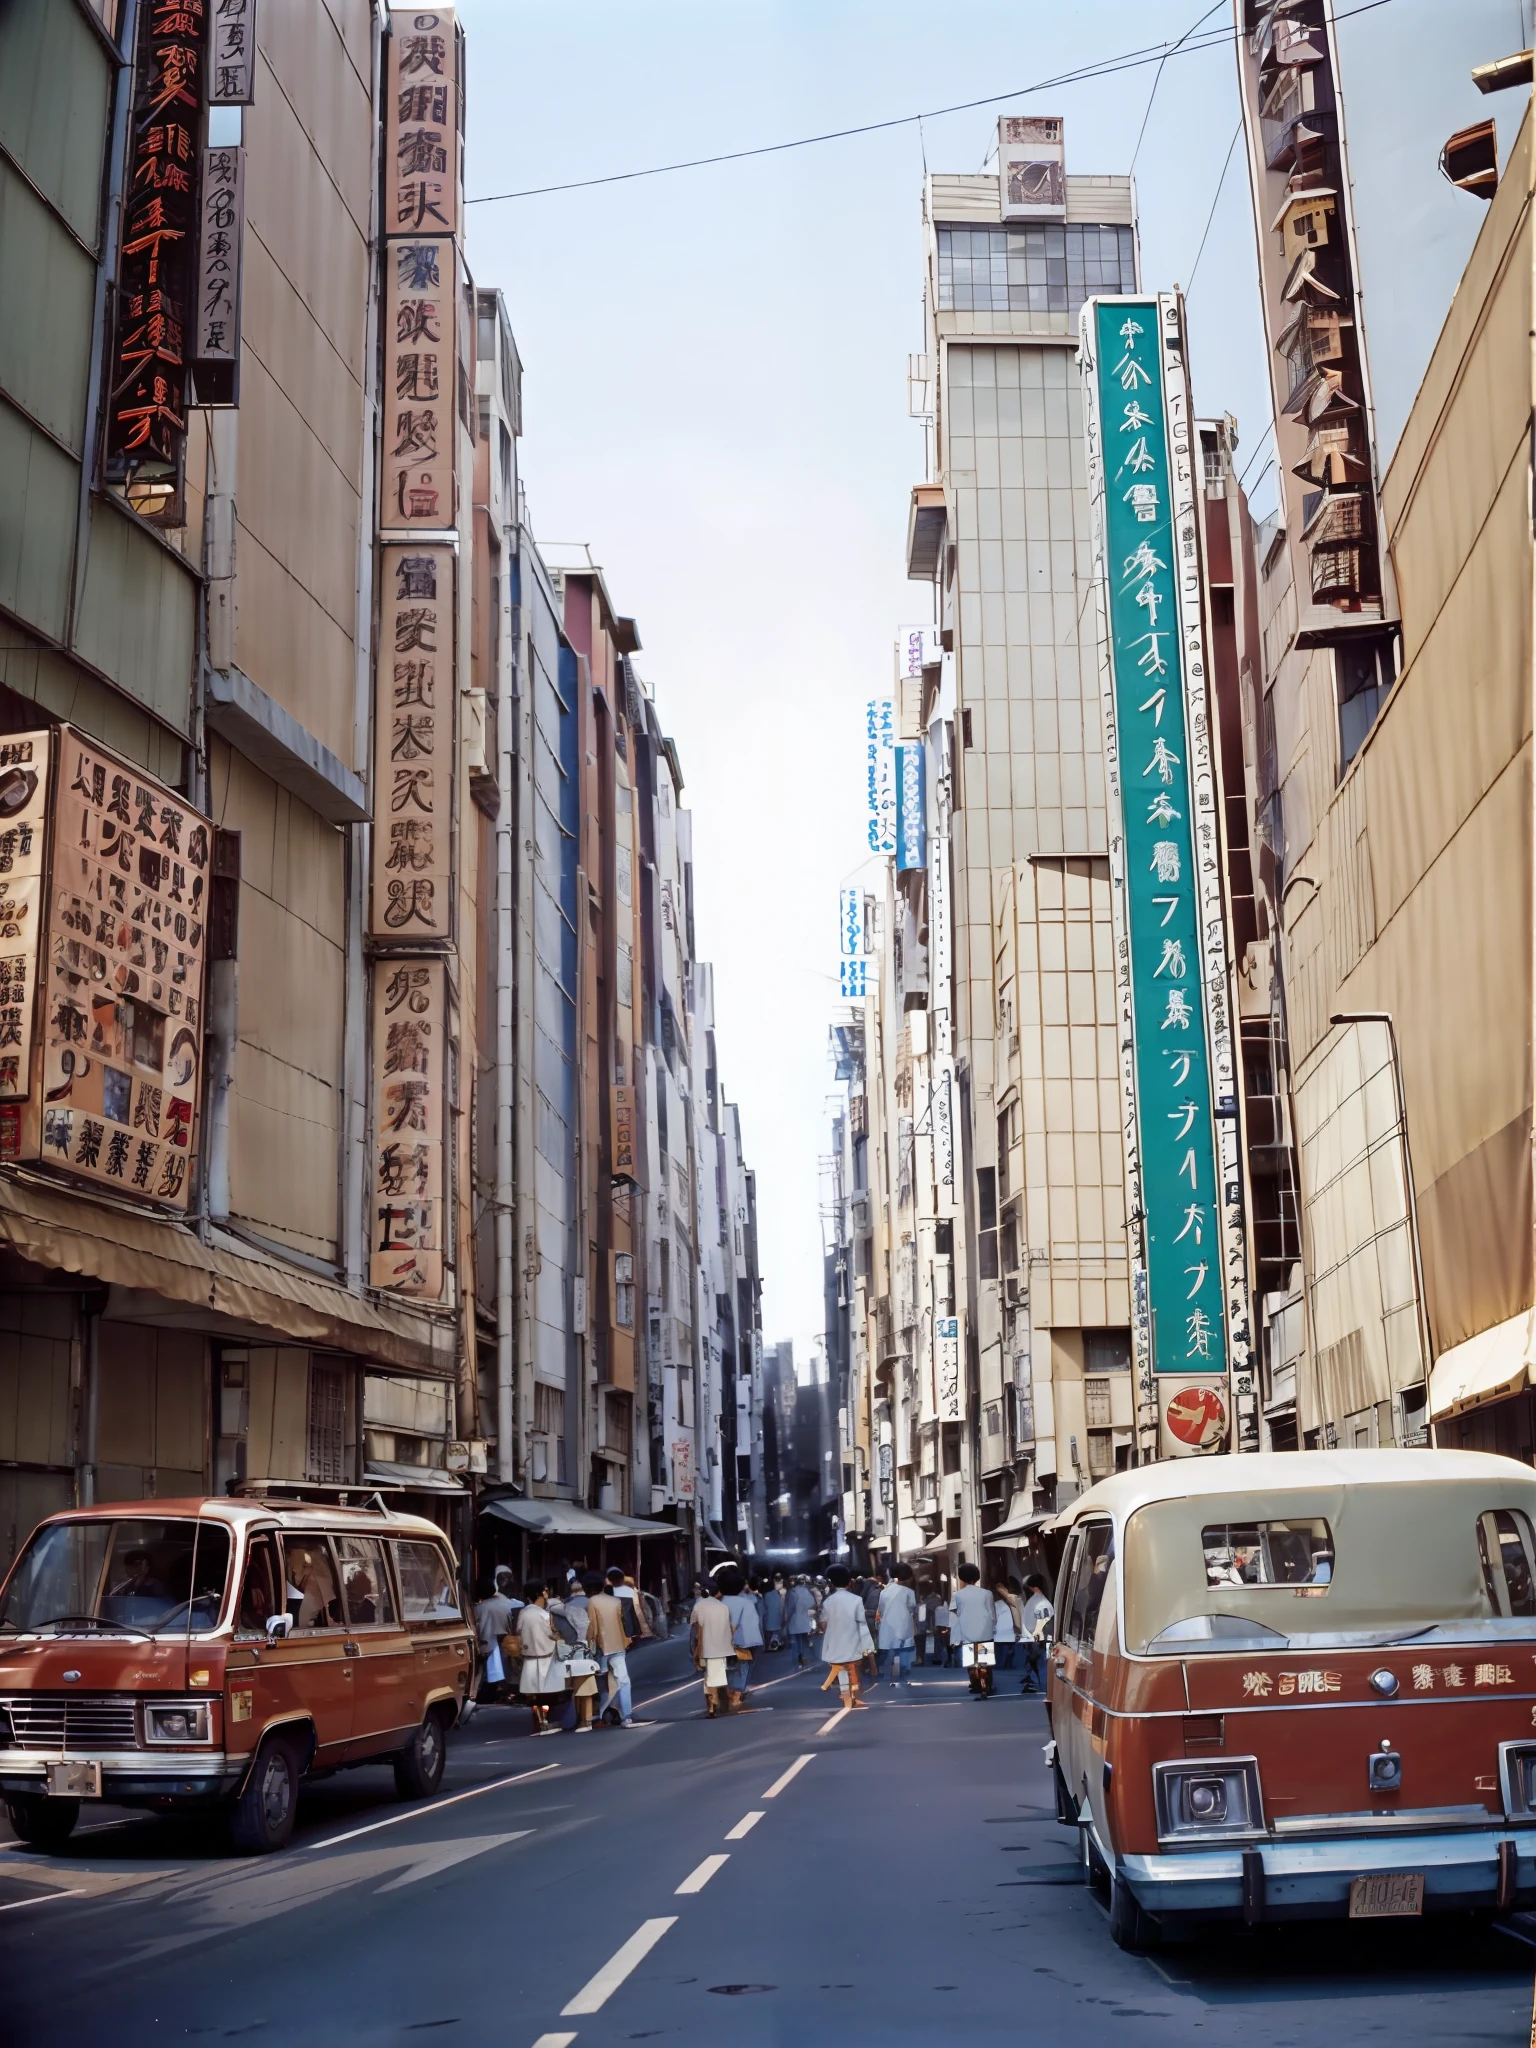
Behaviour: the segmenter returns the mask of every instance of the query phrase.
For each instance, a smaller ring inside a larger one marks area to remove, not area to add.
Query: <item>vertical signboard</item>
[[[613,1177],[635,1178],[635,1090],[627,1085],[614,1085],[611,1091],[612,1171]]]
[[[58,736],[59,759],[48,834],[49,922],[44,980],[41,1140],[42,1163],[135,1199],[185,1210],[200,1083],[203,1030],[202,1001],[210,848],[210,824],[173,792],[66,726]]]
[[[885,854],[894,853],[896,848],[895,735],[894,705],[890,699],[871,699],[866,706],[866,778],[867,838],[870,851]]]
[[[125,193],[103,470],[108,481],[138,486],[138,508],[151,514],[168,512],[179,500],[185,432],[186,330],[192,316],[192,282],[197,243],[197,191],[202,122],[205,0],[142,0],[139,11],[129,164]]]
[[[196,280],[196,305],[192,346],[197,402],[203,405],[237,405],[240,340],[240,294],[243,239],[244,151],[237,147],[210,148],[204,154]]]
[[[376,939],[413,943],[450,938],[452,930],[453,643],[455,558],[451,546],[383,546],[380,551],[382,609],[377,654],[372,902],[372,930]]]
[[[370,1283],[375,1287],[426,1301],[439,1301],[443,1294],[447,1028],[445,967],[441,959],[390,958],[375,964],[373,1016],[374,1113],[371,1202]]]
[[[998,163],[1000,210],[1002,220],[1066,220],[1066,185],[1063,120],[1059,117],[1027,116],[1002,116],[998,126]]]
[[[865,956],[863,896],[859,888],[843,887],[839,897],[839,993],[844,1000],[860,1000],[867,994],[867,962]]]
[[[257,0],[212,0],[209,54],[208,99],[210,106],[251,105],[254,101]]]
[[[918,742],[896,747],[896,863],[898,871],[924,869],[927,861],[926,828],[926,747]]]
[[[50,792],[51,734],[42,732],[9,736],[0,742],[0,1158],[19,1157],[20,1103],[30,1094],[41,934],[46,843],[46,818]]]
[[[935,1323],[936,1351],[937,1408],[940,1421],[958,1422],[961,1418],[958,1317],[938,1317]]]
[[[384,160],[388,203],[384,226],[387,235],[456,235],[459,225],[458,139],[459,135],[458,39],[453,12],[401,9],[391,12],[384,132]]]
[[[1143,1396],[1155,1402],[1165,1452],[1214,1448],[1225,1439],[1229,1365],[1228,1266],[1234,1220],[1242,1283],[1238,1194],[1219,1169],[1213,1055],[1214,1030],[1227,1027],[1225,997],[1213,1016],[1212,986],[1227,974],[1199,617],[1197,537],[1176,531],[1172,381],[1183,387],[1182,363],[1165,361],[1164,312],[1178,313],[1173,300],[1091,300],[1082,313],[1082,367],[1103,623],[1104,713],[1110,806],[1129,1215],[1141,1234],[1141,1270],[1133,1280],[1136,1349]],[[1179,587],[1186,572],[1195,579],[1193,617]],[[1187,460],[1188,417],[1181,426]]]
[[[896,668],[899,681],[921,681],[924,668],[941,665],[942,660],[942,645],[938,630],[931,626],[914,625],[899,629],[896,647]]]
[[[439,238],[392,241],[385,245],[383,434],[380,467],[380,526],[386,530],[443,530],[455,525],[454,418],[456,258],[454,242]]]

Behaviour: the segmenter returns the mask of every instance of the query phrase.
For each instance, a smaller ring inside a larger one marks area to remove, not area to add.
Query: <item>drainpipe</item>
[[[1428,1323],[1414,1173],[1412,1164],[1405,1093],[1402,1078],[1399,1047],[1393,1019],[1390,1013],[1382,1011],[1337,1012],[1329,1017],[1330,1027],[1349,1024],[1378,1023],[1386,1027],[1389,1038],[1399,1125],[1402,1135],[1411,1241],[1414,1266],[1420,1340],[1426,1391],[1426,1417],[1432,1445],[1434,1441],[1434,1425],[1429,1413],[1429,1382],[1432,1357],[1432,1348]]]
[[[513,956],[514,837],[518,818],[514,778],[512,665],[518,654],[516,634],[498,625],[498,643],[502,650],[497,691],[497,779],[500,801],[496,825],[495,968],[495,1296],[497,1327],[497,1424],[499,1477],[506,1485],[514,1483],[517,1464],[515,1401],[514,1263],[515,1251],[514,1073],[515,1035]],[[517,558],[504,549],[504,570]],[[516,536],[516,526],[503,526],[503,534]],[[505,603],[502,617],[517,616]]]

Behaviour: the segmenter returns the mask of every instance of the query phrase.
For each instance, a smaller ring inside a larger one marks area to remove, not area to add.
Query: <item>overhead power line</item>
[[[466,205],[490,204],[612,185],[762,157],[895,129],[954,114],[1007,103],[1019,98],[1132,70],[1234,43],[1239,31],[1221,28],[1120,54],[1005,92],[882,120],[753,147],[615,173],[468,198]],[[1336,11],[1335,20],[1343,20],[1393,4],[1397,0],[1360,0],[1358,5]]]

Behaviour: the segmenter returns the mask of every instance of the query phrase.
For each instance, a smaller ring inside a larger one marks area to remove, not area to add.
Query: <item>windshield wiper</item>
[[[148,1640],[152,1639],[149,1631],[108,1617],[72,1614],[64,1614],[34,1625],[38,1630],[82,1625],[92,1628],[112,1629]]]

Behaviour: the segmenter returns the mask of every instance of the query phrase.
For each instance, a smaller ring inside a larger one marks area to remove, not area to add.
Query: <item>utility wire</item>
[[[652,166],[636,170],[467,198],[466,205],[488,204],[587,189],[746,160],[917,124],[922,121],[1001,104],[1029,95],[1165,62],[1170,56],[1194,54],[1235,43],[1241,31],[1223,28],[1181,38],[1174,44],[1155,45],[1090,64],[1012,90],[920,112],[760,146]],[[1396,0],[1361,0],[1353,7],[1336,11],[1338,21],[1394,4]]]
[[[1230,142],[1194,263],[1184,290],[1187,298],[1192,292],[1192,287],[1209,234],[1237,141],[1242,132],[1242,122],[1240,119]]]
[[[1206,10],[1159,60],[1146,106],[1127,175],[1133,175],[1147,129],[1166,61],[1168,55],[1182,46],[1211,15],[1223,10],[1225,0],[1216,0],[1216,4]]]
[[[1239,476],[1238,481],[1240,487],[1244,484],[1249,473],[1274,431],[1273,419],[1271,418],[1247,463]]]

